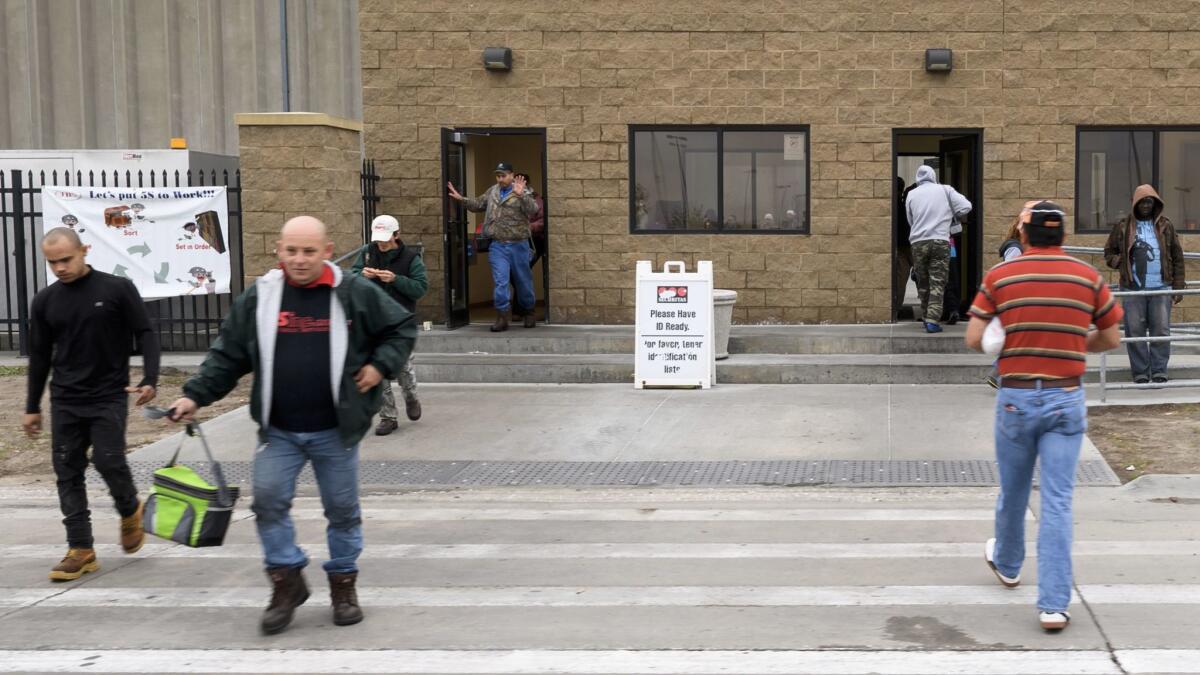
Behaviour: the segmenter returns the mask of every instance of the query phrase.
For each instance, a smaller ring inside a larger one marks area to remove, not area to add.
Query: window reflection
[[[1163,214],[1169,218],[1177,230],[1200,230],[1200,131],[1160,132],[1158,161],[1160,193],[1165,205]]]
[[[808,160],[807,135],[804,131],[782,130],[716,130],[661,129],[634,131],[632,216],[635,229],[643,231],[806,231],[808,224]]]
[[[1153,131],[1086,131],[1079,134],[1079,162],[1076,168],[1078,201],[1075,229],[1106,231],[1130,213],[1133,192],[1137,185],[1151,183],[1153,179]]]

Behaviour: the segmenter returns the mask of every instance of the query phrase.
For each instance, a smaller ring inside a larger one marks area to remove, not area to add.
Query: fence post
[[[1107,370],[1107,351],[1100,353],[1100,377],[1101,399],[1102,404],[1106,402]]]
[[[29,306],[26,255],[24,192],[21,170],[15,169],[11,171],[13,191],[14,248],[17,294],[18,328],[18,351],[21,356],[28,356]]]

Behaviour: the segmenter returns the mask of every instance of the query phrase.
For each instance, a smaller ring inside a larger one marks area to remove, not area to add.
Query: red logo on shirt
[[[278,318],[278,333],[315,333],[320,332],[325,333],[329,332],[329,319],[316,319],[306,316],[298,316],[295,312],[281,311]]]

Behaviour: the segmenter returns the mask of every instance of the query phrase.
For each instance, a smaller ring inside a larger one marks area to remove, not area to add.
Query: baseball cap
[[[513,168],[511,164],[503,161],[498,163],[493,173],[509,173],[513,172]]]
[[[371,226],[372,235],[371,240],[375,242],[387,241],[393,238],[395,234],[399,229],[399,223],[395,217],[388,215],[381,215],[373,219]]]
[[[1021,214],[1021,223],[1038,227],[1054,228],[1063,226],[1066,215],[1064,209],[1056,203],[1048,201],[1039,201],[1031,205],[1027,203]]]

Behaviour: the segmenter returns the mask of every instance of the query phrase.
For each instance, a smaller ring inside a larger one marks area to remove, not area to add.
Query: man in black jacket
[[[358,446],[381,402],[380,382],[395,375],[409,357],[416,338],[412,315],[372,283],[330,264],[334,247],[321,220],[303,215],[287,221],[275,246],[282,268],[268,272],[235,300],[200,370],[183,385],[184,396],[172,405],[175,421],[190,419],[196,410],[229,394],[243,375],[254,371],[249,413],[259,426],[259,446],[254,455],[252,508],[264,552],[266,572],[273,585],[273,596],[260,621],[263,634],[281,633],[290,623],[295,611],[310,595],[302,572],[309,558],[297,545],[290,511],[300,470],[311,460],[328,524],[326,530],[330,559],[326,563],[335,625],[352,625],[364,618],[356,596],[357,560],[363,548],[362,520],[358,494]]]
[[[137,289],[131,281],[92,269],[86,262],[86,250],[75,231],[64,226],[50,230],[41,241],[45,259],[58,280],[40,291],[33,300],[30,318],[31,337],[27,400],[22,428],[32,438],[42,430],[41,401],[50,368],[52,455],[69,552],[48,576],[55,581],[73,580],[99,568],[95,553],[86,485],[87,449],[92,446],[92,462],[108,486],[121,519],[120,540],[125,553],[136,553],[145,541],[141,521],[142,509],[125,455],[127,393],[138,393],[137,406],[154,399],[160,360],[160,347]],[[135,339],[142,347],[145,375],[136,387],[129,386],[129,355]]]
[[[358,257],[352,268],[352,272],[374,281],[392,298],[416,317],[416,302],[424,296],[428,288],[426,269],[419,251],[415,248],[406,245],[399,239],[399,222],[391,215],[380,215],[372,221],[372,241],[361,249]],[[406,407],[406,416],[413,421],[420,419],[422,410],[417,394],[417,383],[413,355],[410,355],[398,377]],[[381,383],[383,391],[383,406],[380,411],[380,421],[374,433],[381,436],[390,434],[398,427],[396,403],[390,380]]]

